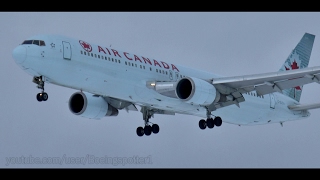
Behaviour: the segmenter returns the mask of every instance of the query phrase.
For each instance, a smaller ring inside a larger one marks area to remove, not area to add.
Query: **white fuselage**
[[[206,118],[206,110],[203,106],[189,104],[182,100],[175,98],[165,96],[147,87],[146,84],[149,81],[169,81],[174,82],[183,77],[194,77],[206,80],[221,77],[214,74],[185,67],[156,59],[133,54],[98,45],[91,44],[61,36],[37,35],[29,39],[40,39],[46,42],[46,46],[39,46],[31,44],[19,45],[14,51],[14,57],[19,65],[32,76],[44,76],[47,82],[58,85],[83,91],[124,100],[142,106],[150,106],[158,109],[172,111],[176,113],[188,114]],[[310,116],[308,111],[292,111],[288,109],[287,105],[298,104],[296,101],[280,93],[275,93],[258,97],[254,91],[249,93],[243,94],[245,101],[239,104],[241,106],[232,105],[220,108],[212,112],[213,115],[223,117],[223,122],[241,125],[249,125],[282,122],[289,120],[295,120]],[[90,54],[85,50],[90,50]]]

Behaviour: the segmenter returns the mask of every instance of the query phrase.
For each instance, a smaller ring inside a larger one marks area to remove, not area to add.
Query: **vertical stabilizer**
[[[300,41],[292,51],[282,66],[279,71],[284,71],[298,69],[302,69],[308,67],[309,62],[315,37],[315,35],[310,34],[306,32]],[[294,99],[299,102],[300,100],[301,95],[303,87],[304,86],[299,86],[292,88],[283,90],[282,93]]]

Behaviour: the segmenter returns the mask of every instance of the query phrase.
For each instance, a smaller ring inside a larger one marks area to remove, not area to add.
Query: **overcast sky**
[[[311,118],[284,123],[283,127],[279,124],[274,124],[251,126],[240,126],[224,123],[218,128],[200,130],[198,126],[199,117],[183,115],[156,115],[150,120],[160,126],[160,132],[149,136],[137,137],[135,128],[144,125],[141,112],[120,111],[118,117],[106,117],[101,120],[91,120],[76,116],[69,111],[67,102],[75,90],[46,83],[45,89],[50,98],[45,102],[38,102],[35,95],[40,91],[32,81],[32,77],[22,70],[14,61],[11,54],[13,49],[24,40],[33,35],[45,33],[60,34],[84,40],[90,43],[113,47],[117,49],[199,69],[226,76],[242,75],[277,71],[306,31],[316,36],[309,66],[320,66],[320,22],[320,13],[314,12],[141,12],[71,12],[0,12],[1,63],[0,70],[1,91],[0,110],[0,168],[30,168],[34,167],[65,168],[223,168],[320,168],[320,109],[311,110]],[[315,83],[304,86],[300,103],[311,103],[320,102],[320,85]],[[68,160],[60,164],[36,164],[33,159],[58,158]],[[21,158],[29,158],[30,163],[20,163]],[[94,159],[108,159],[105,163],[97,163]],[[84,163],[77,161],[87,157],[91,160]]]

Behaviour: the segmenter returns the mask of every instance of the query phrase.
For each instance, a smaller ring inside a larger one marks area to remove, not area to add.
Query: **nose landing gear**
[[[38,93],[36,96],[36,97],[39,102],[44,101],[46,101],[48,98],[48,94],[45,92],[41,92],[43,93]]]
[[[48,95],[45,91],[44,93],[44,80],[43,78],[45,77],[41,76],[34,76],[33,78],[33,82],[37,84],[37,88],[40,89],[42,89],[42,92],[37,94],[36,97],[36,98],[39,102],[43,101],[47,101],[48,97]]]

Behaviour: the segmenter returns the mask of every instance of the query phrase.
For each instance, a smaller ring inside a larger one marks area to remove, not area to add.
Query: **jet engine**
[[[105,116],[117,116],[118,114],[118,109],[115,108],[108,103],[103,97],[84,92],[77,92],[73,94],[72,94],[68,102],[70,110],[73,114],[92,119],[99,119]]]
[[[220,98],[220,94],[213,85],[206,81],[197,78],[191,77],[186,77],[179,80],[176,85],[175,93],[178,98],[187,102],[188,103],[202,105],[209,105],[213,103],[214,102],[218,102]]]

